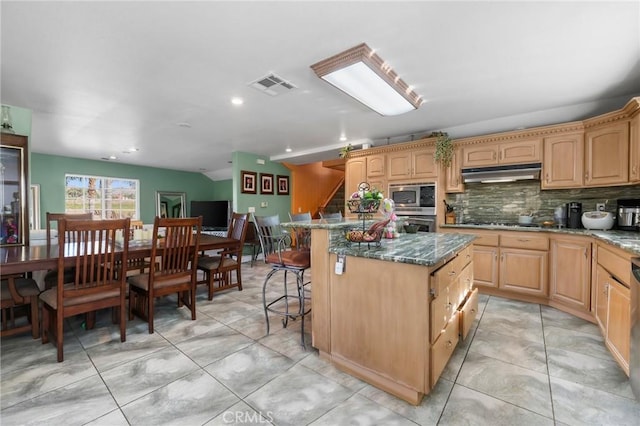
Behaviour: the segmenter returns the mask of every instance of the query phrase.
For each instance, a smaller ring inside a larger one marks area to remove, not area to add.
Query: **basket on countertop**
[[[379,209],[381,200],[377,199],[351,199],[347,201],[347,205],[351,213],[375,213]]]

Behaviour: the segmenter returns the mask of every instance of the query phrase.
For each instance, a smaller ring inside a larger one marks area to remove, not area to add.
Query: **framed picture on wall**
[[[257,194],[257,173],[255,172],[241,170],[241,178],[242,184],[241,189],[241,193],[253,194]]]
[[[277,194],[280,195],[289,195],[289,176],[285,176],[279,175],[277,177]]]
[[[260,193],[263,194],[274,194],[274,176],[273,174],[261,173],[260,176],[261,185],[261,189]]]

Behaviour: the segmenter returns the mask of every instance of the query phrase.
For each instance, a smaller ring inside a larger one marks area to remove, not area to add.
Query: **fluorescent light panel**
[[[418,108],[422,102],[420,96],[410,89],[408,85],[377,55],[364,43],[310,66],[318,76],[354,98],[373,110],[384,116],[398,115]]]

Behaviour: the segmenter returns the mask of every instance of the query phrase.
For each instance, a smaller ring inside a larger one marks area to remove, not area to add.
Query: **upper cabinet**
[[[554,136],[544,138],[544,151],[541,184],[541,189],[576,188],[582,187],[583,182],[584,136],[582,131]]]
[[[485,143],[470,145],[463,147],[462,167],[466,168],[471,167],[477,167],[490,166],[504,164],[514,164],[540,162],[542,159],[542,138],[535,138],[533,139],[496,143]]]
[[[437,178],[437,165],[434,158],[435,154],[435,147],[425,147],[417,149],[390,153],[387,155],[388,171],[387,176],[388,180],[412,179],[421,178]]]
[[[386,156],[383,154],[377,154],[375,155],[371,155],[366,157],[367,163],[366,165],[367,169],[367,177],[385,177],[385,162]]]
[[[585,171],[584,180],[585,186],[606,186],[629,183],[629,121],[621,121],[592,127],[585,132]]]
[[[27,213],[28,209],[28,158],[27,137],[3,133],[1,137],[2,181],[2,190],[0,204],[0,245],[28,245],[29,226]]]
[[[464,186],[461,174],[461,165],[462,149],[459,145],[454,148],[453,154],[451,160],[451,164],[446,168],[445,183],[445,192],[450,193],[460,193],[464,192]]]
[[[638,113],[630,120],[629,135],[629,179],[630,183],[635,183],[640,182],[640,113]]]

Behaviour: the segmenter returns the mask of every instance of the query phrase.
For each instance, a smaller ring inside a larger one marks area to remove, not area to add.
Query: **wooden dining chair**
[[[270,331],[269,312],[282,316],[283,327],[287,327],[289,319],[301,318],[301,341],[304,348],[304,317],[310,313],[311,309],[308,303],[309,298],[305,296],[305,287],[304,274],[311,264],[309,250],[291,247],[291,236],[281,229],[278,215],[264,217],[254,216],[254,220],[266,263],[270,264],[272,269],[267,275],[263,284],[262,297],[268,335]],[[284,276],[284,285],[281,292],[277,292],[273,298],[267,300],[267,294],[273,294],[273,291],[266,292],[272,278],[277,272],[282,272]],[[287,279],[289,273],[295,274],[295,290],[290,292]]]
[[[198,284],[207,284],[208,288],[208,297],[211,301],[215,292],[217,292],[237,287],[242,292],[241,268],[243,249],[248,227],[248,215],[245,213],[233,213],[229,227],[227,237],[232,239],[238,242],[234,246],[224,250],[213,256],[202,256],[198,258],[197,268],[204,272],[204,280],[198,282]],[[232,278],[232,274],[235,270],[236,276],[235,283]]]
[[[125,274],[128,276],[139,273],[144,273],[150,266],[151,262],[150,258],[138,257],[133,256],[129,256],[127,264],[124,270]],[[130,235],[130,241],[132,241],[135,230],[143,230],[143,222],[140,220],[131,220]],[[120,271],[120,264],[116,266]]]
[[[12,274],[10,275],[2,276],[0,283],[0,291],[1,325],[0,336],[8,336],[31,331],[33,339],[40,338],[39,299],[40,290],[34,279],[26,278],[19,274]],[[26,309],[26,319],[23,325],[16,322],[17,312],[21,308]]]
[[[151,255],[151,259],[156,259],[159,254],[161,261],[157,263],[152,262],[148,272],[129,277],[129,319],[133,320],[134,314],[147,321],[150,334],[154,332],[154,306],[156,298],[176,293],[178,297],[178,307],[185,305],[190,309],[192,320],[196,320],[196,300],[197,264],[198,252],[202,223],[202,218],[165,218],[155,217]],[[159,229],[164,229],[165,234],[164,238],[159,238]]]
[[[58,231],[58,239],[59,237],[60,229],[57,223],[59,219],[87,220],[91,220],[93,216],[92,213],[80,213],[76,214],[60,213],[54,213],[46,212],[46,235],[47,247],[51,247],[52,235],[52,225],[55,223]],[[44,278],[45,289],[49,289],[56,285],[58,278],[57,270],[54,269],[47,272]],[[74,277],[74,271],[72,267],[69,267],[64,269],[65,275],[65,282],[71,282]]]
[[[59,232],[58,243],[59,248],[58,269],[58,279],[56,287],[45,291],[40,296],[43,306],[42,343],[47,343],[52,334],[56,342],[58,363],[63,361],[64,319],[71,316],[93,312],[105,308],[114,308],[114,323],[119,321],[120,329],[120,338],[123,343],[126,339],[126,283],[124,274],[108,266],[120,262],[127,264],[130,219],[106,220],[78,220],[58,219]],[[74,277],[72,281],[67,281],[64,270],[65,258],[73,258]],[[116,231],[123,232],[124,242],[122,248],[116,245]]]

